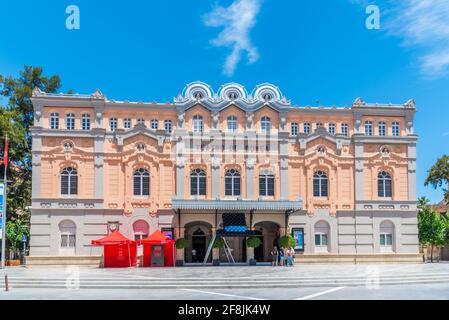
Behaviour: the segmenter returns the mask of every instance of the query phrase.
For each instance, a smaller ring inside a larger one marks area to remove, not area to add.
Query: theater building
[[[187,262],[202,262],[212,235],[229,227],[223,221],[235,218],[252,234],[262,239],[262,246],[253,250],[257,261],[268,261],[270,251],[284,234],[293,234],[297,240],[297,251],[305,261],[354,259],[357,255],[361,260],[416,260],[418,251],[416,192],[416,146],[418,138],[414,131],[415,102],[411,100],[404,104],[369,104],[360,99],[345,107],[312,107],[292,105],[275,85],[261,84],[250,93],[241,85],[233,83],[224,85],[216,92],[203,82],[193,82],[171,103],[147,103],[110,100],[98,90],[91,95],[48,94],[36,89],[32,97],[35,113],[34,126],[31,130],[33,140],[32,161],[33,166],[30,263],[54,259],[58,261],[95,258],[101,255],[101,248],[93,247],[90,241],[107,235],[114,227],[130,239],[141,239],[159,229],[177,239],[185,236],[191,245],[177,256]],[[227,239],[236,262],[246,262],[252,252],[246,247],[245,236],[232,234]],[[218,259],[226,260],[222,251]]]

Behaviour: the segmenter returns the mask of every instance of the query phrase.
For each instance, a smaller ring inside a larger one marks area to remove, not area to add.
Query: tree
[[[420,208],[418,219],[419,239],[422,246],[431,246],[431,262],[433,262],[433,255],[434,247],[442,247],[448,243],[448,237],[449,223],[447,219],[427,205],[423,205],[425,202],[422,198],[419,204]]]
[[[31,148],[32,138],[29,130],[33,123],[34,118],[33,113],[33,106],[31,100],[33,89],[37,87],[41,90],[50,93],[56,92],[60,87],[60,80],[59,76],[52,76],[48,77],[43,75],[43,71],[41,67],[24,66],[24,69],[17,78],[9,76],[7,77],[0,75],[0,95],[4,97],[7,102],[6,106],[0,108],[0,115],[1,157],[3,158],[3,152],[4,148],[3,144],[4,138],[7,134],[9,141],[9,163],[7,175],[8,179],[7,219],[7,236],[8,244],[12,250],[17,250],[17,243],[18,229],[22,235],[25,231],[25,227],[29,231],[29,225],[30,213],[28,208],[31,203],[31,172],[32,168],[31,157]],[[3,165],[0,169],[3,170]]]
[[[295,247],[296,243],[295,239],[290,235],[286,235],[286,236],[281,237],[279,241],[280,245],[282,248],[286,248]]]
[[[449,156],[445,155],[438,159],[437,161],[429,171],[425,183],[426,186],[429,185],[433,186],[435,189],[442,188],[444,192],[444,199],[447,204],[449,204],[449,192],[448,188],[449,180]]]

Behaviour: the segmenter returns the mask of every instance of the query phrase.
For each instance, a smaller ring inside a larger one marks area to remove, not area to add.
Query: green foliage
[[[419,238],[421,244],[427,246],[443,246],[447,244],[449,239],[447,238],[449,227],[449,223],[448,219],[443,216],[429,207],[430,206],[426,206],[419,210],[418,220]]]
[[[254,248],[258,248],[262,243],[259,237],[249,237],[247,240],[247,247]]]
[[[24,69],[17,78],[9,76],[7,77],[0,75],[0,94],[7,102],[7,106],[0,106],[0,154],[3,159],[4,142],[4,138],[7,134],[9,141],[9,163],[7,175],[8,182],[7,213],[7,226],[6,230],[8,242],[12,249],[17,249],[17,241],[25,231],[22,230],[29,230],[29,225],[30,213],[28,208],[31,203],[31,172],[32,168],[31,161],[31,146],[32,138],[29,130],[33,123],[34,118],[33,107],[31,99],[33,90],[36,87],[43,91],[50,93],[56,92],[60,87],[60,80],[59,76],[44,76],[42,68],[29,66],[24,66]],[[3,166],[1,166],[0,171],[3,176]]]
[[[180,238],[176,240],[176,248],[179,249],[184,249],[189,247],[189,243],[188,239],[184,238]]]
[[[214,240],[213,248],[218,249],[220,249],[224,247],[224,239],[221,237],[216,237],[215,242]]]
[[[425,186],[430,185],[436,189],[438,188],[442,188],[444,192],[444,199],[449,205],[449,192],[448,188],[449,180],[449,156],[445,155],[438,159],[437,161],[433,166],[428,172],[428,175],[425,182]]]
[[[290,235],[285,235],[287,236],[282,236],[279,241],[280,246],[283,248],[287,248],[294,247],[296,244],[296,242],[294,238]]]
[[[20,220],[13,220],[7,221],[6,230],[6,236],[8,240],[11,249],[15,250],[19,250],[22,246],[22,241],[23,235],[26,235],[27,239],[29,239],[29,227],[25,221],[18,219]]]

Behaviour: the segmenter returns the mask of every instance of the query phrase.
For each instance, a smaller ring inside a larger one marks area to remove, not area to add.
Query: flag
[[[3,163],[4,161],[5,171],[8,165],[8,138],[6,137],[5,136],[4,152],[4,159]]]

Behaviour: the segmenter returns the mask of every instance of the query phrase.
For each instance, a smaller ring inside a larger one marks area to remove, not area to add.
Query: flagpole
[[[6,214],[7,210],[6,206],[7,204],[6,200],[7,192],[7,161],[6,157],[9,156],[4,154],[4,168],[3,189],[3,202],[2,223],[2,239],[1,250],[2,248],[1,255],[1,269],[5,269],[5,262],[6,254],[5,250],[6,244]],[[7,136],[5,136],[5,151],[7,147],[8,140]]]

